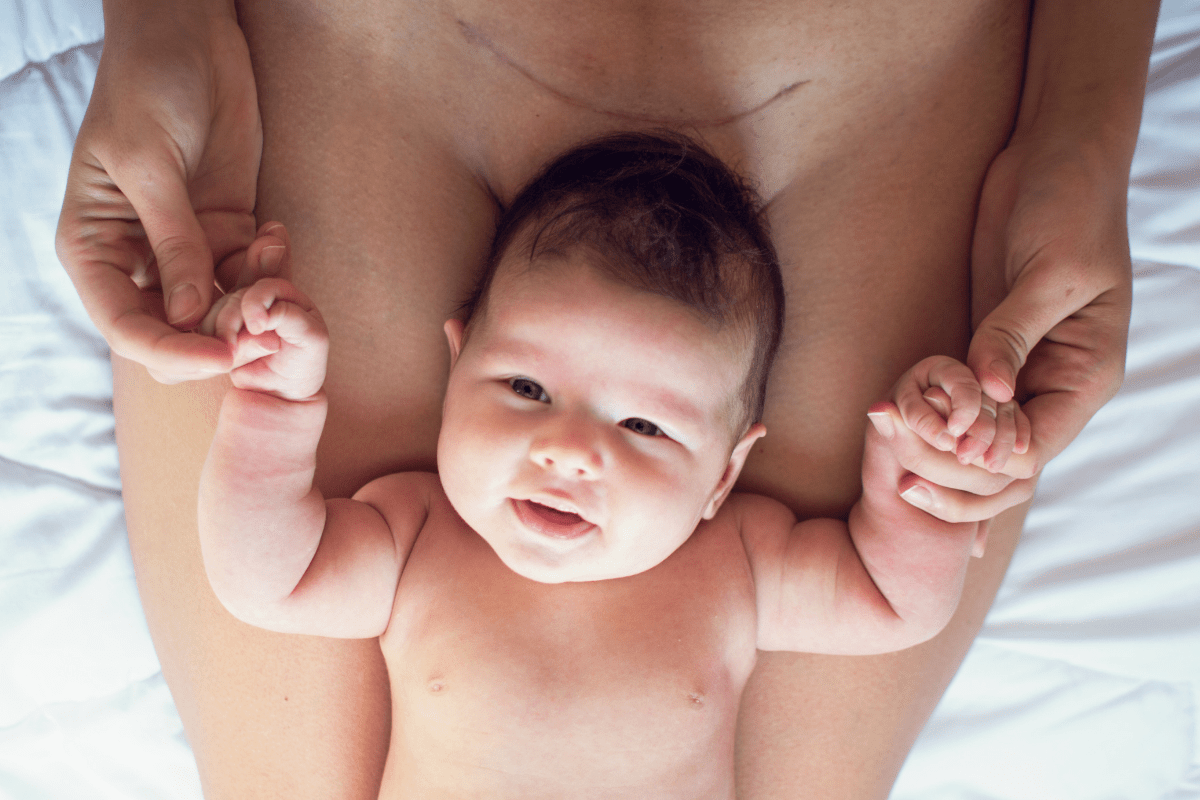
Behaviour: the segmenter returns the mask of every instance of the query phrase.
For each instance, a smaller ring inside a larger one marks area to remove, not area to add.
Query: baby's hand
[[[1003,469],[1012,454],[1024,454],[1029,448],[1031,427],[1028,419],[1016,401],[998,403],[987,396],[969,368],[957,360],[944,356],[934,356],[923,360],[907,372],[894,387],[893,400],[905,425],[930,445],[942,451],[954,453],[961,465],[975,465],[995,474]]]
[[[902,376],[893,389],[891,400],[873,404],[867,413],[899,470],[894,489],[908,502],[947,522],[983,521],[1030,498],[1034,483],[1032,479],[1015,480],[999,471],[1012,460],[1029,459],[1030,422],[1015,401],[999,404],[986,397],[971,370],[955,359],[939,356],[923,360]],[[868,450],[875,440],[868,438]]]
[[[227,341],[235,353],[230,377],[237,388],[265,392],[287,400],[304,400],[319,392],[324,380],[328,347],[328,334],[321,315],[309,298],[292,284],[282,278],[262,277],[252,284],[225,295],[216,302],[199,326],[199,332]],[[248,252],[247,266],[255,265],[254,274],[275,274],[287,268],[286,232],[277,224],[270,234],[261,234]]]
[[[287,400],[305,400],[318,393],[324,382],[328,349],[328,334],[321,316],[310,299],[288,281],[277,278],[262,278],[252,285],[227,295],[215,306],[214,335],[228,342],[234,349],[234,367],[230,374],[234,387],[268,393]]]

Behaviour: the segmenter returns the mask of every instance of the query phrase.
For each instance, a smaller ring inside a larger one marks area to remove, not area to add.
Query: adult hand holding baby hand
[[[227,287],[237,279],[254,232],[253,210],[262,140],[255,85],[246,44],[230,4],[222,2],[171,3],[131,1],[106,5],[106,40],[92,97],[76,142],[56,242],[58,252],[91,317],[115,353],[145,365],[156,379],[167,384],[228,372],[232,354],[221,341],[187,332],[206,314],[215,291],[214,277]]]
[[[224,295],[214,304],[197,329],[199,333],[226,343],[234,356],[230,376],[235,388],[263,392],[287,400],[297,401],[310,399],[320,391],[324,382],[328,350],[328,334],[322,316],[308,297],[286,279],[263,276],[250,285]],[[289,243],[286,231],[280,223],[270,222],[263,225],[258,237],[247,250],[246,267],[250,274],[288,274]]]
[[[967,360],[988,396],[1001,403],[1017,397],[1032,426],[1029,466],[1035,473],[1073,440],[1096,411],[1114,395],[1122,382],[1132,293],[1131,269],[1126,222],[1127,162],[1086,141],[1027,136],[1015,139],[994,161],[985,180],[973,243],[973,318],[978,322]],[[1005,471],[1021,479],[1033,474],[1021,464],[1022,469]]]
[[[892,456],[903,470],[895,490],[909,503],[946,522],[982,522],[1030,498],[1035,484],[1032,478],[1015,479],[1002,471],[1031,472],[1031,458],[1027,453],[1030,433],[1029,422],[1014,401],[998,405],[986,397],[970,369],[960,362],[941,355],[922,360],[897,381],[889,400],[873,404],[868,412],[876,432],[885,440]]]

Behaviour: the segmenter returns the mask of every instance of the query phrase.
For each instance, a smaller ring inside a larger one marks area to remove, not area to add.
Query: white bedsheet
[[[1067,451],[1046,469],[1022,544],[981,635],[901,774],[894,800],[1012,800],[1059,799],[1200,800],[1200,270],[1200,2],[1175,0],[1163,6],[1130,199],[1131,238],[1135,257],[1135,296],[1126,385]],[[122,516],[106,346],[92,328],[54,255],[53,238],[72,140],[85,108],[100,51],[102,24],[99,0],[0,0],[0,799],[41,800],[80,798],[200,798],[197,772],[150,643],[135,587]]]

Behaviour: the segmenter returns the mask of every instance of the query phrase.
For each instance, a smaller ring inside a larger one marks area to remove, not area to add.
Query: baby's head
[[[783,324],[783,291],[779,268],[755,195],[717,159],[686,138],[622,134],[581,146],[556,159],[522,191],[500,220],[487,267],[462,316],[445,324],[453,356],[438,450],[438,465],[444,490],[457,512],[518,573],[543,583],[626,577],[654,567],[686,541],[701,520],[713,516],[736,480],[752,443],[765,432],[760,419],[767,377]]]

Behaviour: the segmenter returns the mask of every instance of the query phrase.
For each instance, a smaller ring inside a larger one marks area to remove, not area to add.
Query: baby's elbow
[[[211,573],[209,582],[214,594],[221,605],[230,615],[242,622],[259,628],[272,629],[268,622],[270,616],[267,603],[261,598],[254,597],[238,590],[226,582],[219,580],[213,580]]]
[[[210,588],[221,606],[234,618],[244,623],[257,627],[278,632],[288,632],[281,629],[279,622],[280,615],[278,611],[280,600],[262,595],[260,592],[247,592],[243,580],[224,574],[222,570],[206,563],[206,571]]]
[[[955,609],[950,608],[934,611],[928,611],[918,614],[912,614],[905,618],[900,619],[896,634],[896,650],[904,650],[927,642],[935,638],[945,630],[953,616]]]

